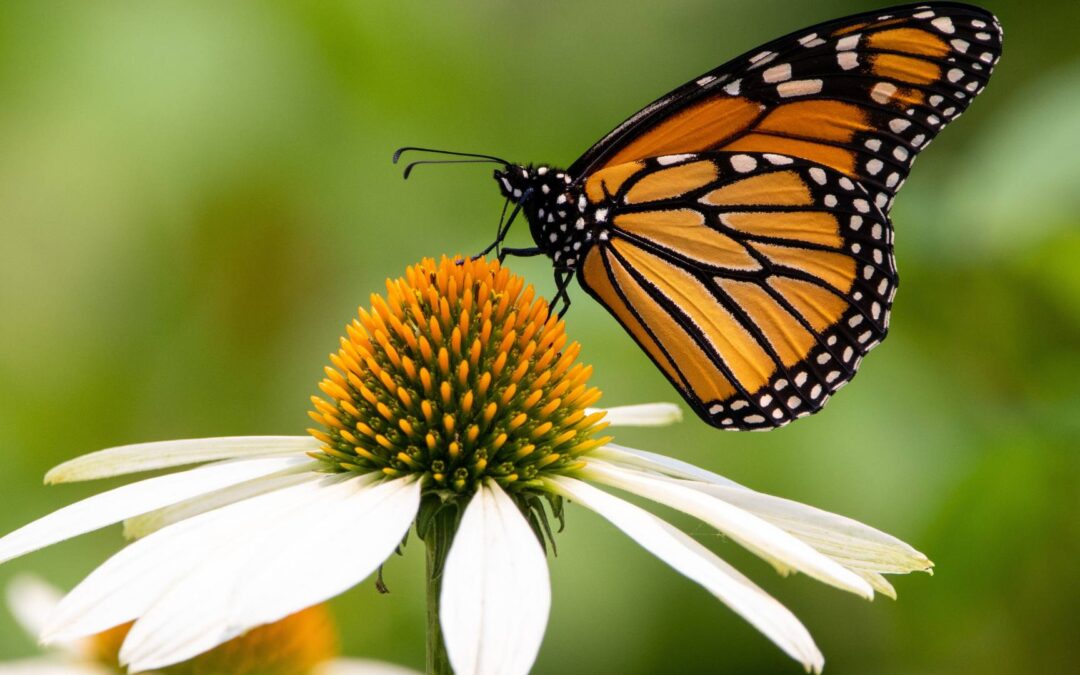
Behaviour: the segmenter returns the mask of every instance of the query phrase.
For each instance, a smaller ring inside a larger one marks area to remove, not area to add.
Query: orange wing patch
[[[798,240],[838,248],[842,245],[837,218],[829,212],[796,211],[788,213],[762,212],[728,213],[720,215],[721,222],[725,225],[753,236]]]
[[[710,290],[696,277],[650,253],[621,239],[617,239],[613,241],[615,249],[634,269],[638,270],[652,282],[662,294],[668,298],[686,314],[745,389],[755,391],[765,384],[776,368],[771,358],[730,312],[720,304]]]
[[[676,367],[618,297],[620,305],[608,305],[623,313],[633,322],[624,324],[637,327],[637,331],[632,330],[633,336],[663,367],[673,382],[680,383],[699,401],[725,400],[737,393],[730,381],[719,372],[708,356],[694,340],[664,309],[660,307],[633,278],[620,260],[609,256],[614,282],[626,297],[630,304],[679,362]],[[602,269],[602,263],[584,270],[586,283],[592,288],[606,285],[607,291],[613,294],[612,281]],[[590,258],[598,258],[604,254],[590,253]]]
[[[915,84],[929,84],[941,78],[941,70],[936,64],[919,58],[902,56],[895,54],[876,54],[871,57],[872,72],[880,77],[893,79]]]
[[[629,143],[603,164],[607,167],[647,157],[671,154],[701,152],[712,148],[723,141],[749,128],[765,109],[762,104],[743,98],[724,96],[717,96],[705,100],[678,113],[653,127]]]
[[[615,315],[631,334],[668,376],[671,380],[684,389],[688,386],[670,359],[627,306],[612,285],[612,281],[605,268],[604,262],[605,254],[595,248],[588,253],[582,271],[588,286]]]
[[[816,331],[821,332],[834,324],[849,306],[844,299],[825,289],[810,282],[786,277],[771,277],[767,283],[784,298]]]
[[[628,204],[660,201],[675,198],[704,186],[714,181],[718,175],[717,167],[712,161],[704,160],[680,165],[652,172],[643,177],[629,189],[624,200]]]
[[[701,198],[702,203],[715,206],[756,205],[797,206],[811,205],[813,200],[808,187],[799,175],[791,171],[779,171],[771,173],[760,174],[726,184],[710,192]]]
[[[600,203],[605,197],[605,189],[607,194],[615,194],[628,179],[644,168],[644,164],[638,160],[608,167],[589,176],[585,183],[586,196],[594,203]]]
[[[849,292],[855,277],[856,266],[854,259],[844,254],[826,251],[753,242],[752,246],[775,263],[807,273],[828,283],[842,293]]]
[[[761,270],[761,266],[743,245],[726,235],[704,226],[704,215],[698,211],[689,209],[673,209],[630,213],[616,216],[613,222],[619,228],[627,233],[641,237],[688,259],[698,261],[705,265],[745,271]]]
[[[825,100],[809,100],[789,103],[778,107],[770,113],[756,126],[756,130],[798,136],[803,138],[843,142],[851,141],[856,132],[869,130],[868,115],[864,109],[854,104]]]
[[[943,57],[950,51],[949,46],[937,36],[924,30],[913,28],[897,28],[873,33],[867,39],[867,43],[870,48],[877,50],[901,52],[933,57]]]
[[[816,343],[816,337],[809,332],[785,309],[760,286],[756,283],[718,277],[715,280],[723,291],[729,295],[740,307],[744,309],[763,334],[780,358],[785,367],[789,367],[802,360]]]

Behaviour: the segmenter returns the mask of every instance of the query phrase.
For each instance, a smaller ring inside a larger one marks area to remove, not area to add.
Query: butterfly
[[[567,289],[572,277],[619,322],[705,422],[726,430],[767,430],[822,409],[830,395],[853,378],[863,357],[885,338],[898,281],[889,212],[917,154],[982,91],[1001,54],[1002,30],[997,18],[980,8],[956,3],[930,3],[886,9],[826,22],[776,39],[690,81],[637,112],[605,136],[565,170],[546,165],[519,165],[488,155],[449,153],[504,164],[494,175],[513,212],[502,220],[493,248],[504,255],[547,255],[553,263],[558,291],[552,302],[569,305]],[[518,212],[526,218],[536,246],[524,249],[500,248]]]

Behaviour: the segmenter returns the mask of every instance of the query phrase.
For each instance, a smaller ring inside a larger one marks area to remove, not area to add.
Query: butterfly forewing
[[[569,173],[583,181],[596,171],[649,157],[720,150],[782,154],[808,159],[858,180],[869,190],[876,205],[887,212],[916,155],[982,91],[1001,52],[1001,29],[994,16],[978,8],[948,2],[903,7],[850,17],[793,33],[752,51],[692,81],[642,110],[595,145],[572,166]]]
[[[822,407],[830,394],[852,378],[863,355],[884,337],[896,281],[890,222],[859,182],[826,166],[779,154],[711,152],[658,157],[608,167],[589,177],[584,190],[590,203],[604,211],[601,236],[587,254],[577,276],[586,290],[609,309],[704,419],[724,429],[761,429],[779,426]]]

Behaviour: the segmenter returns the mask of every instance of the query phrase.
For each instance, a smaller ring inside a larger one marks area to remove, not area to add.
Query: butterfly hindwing
[[[616,317],[705,420],[724,429],[762,429],[776,427],[821,408],[831,393],[852,378],[863,355],[884,337],[897,280],[892,251],[892,231],[888,219],[862,185],[832,168],[779,154],[710,152],[658,157],[611,166],[590,176],[584,187],[601,233],[577,272],[581,285]]]
[[[716,151],[768,152],[805,158],[858,180],[869,190],[876,205],[887,213],[917,154],[982,91],[1001,52],[1001,29],[994,16],[978,8],[954,3],[932,3],[888,9],[824,23],[775,40],[695,79],[643,109],[597,143],[568,170],[581,181],[602,169],[653,156]]]

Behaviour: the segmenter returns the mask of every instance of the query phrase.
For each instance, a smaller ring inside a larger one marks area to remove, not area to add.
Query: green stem
[[[456,508],[443,508],[433,516],[425,536],[427,556],[427,649],[426,672],[430,675],[453,675],[442,634],[439,614],[443,570],[447,554],[458,524]]]

